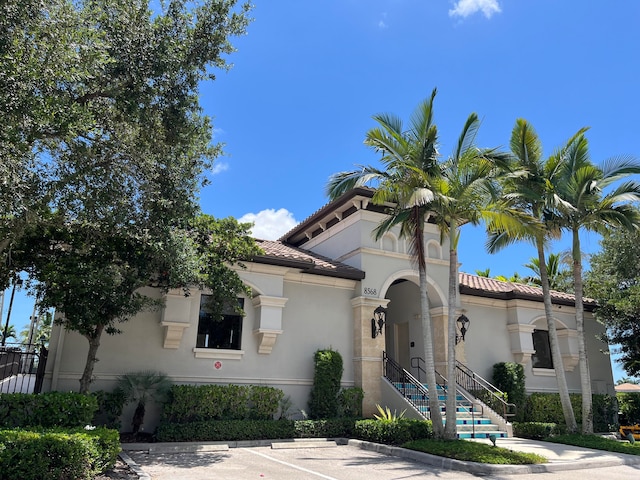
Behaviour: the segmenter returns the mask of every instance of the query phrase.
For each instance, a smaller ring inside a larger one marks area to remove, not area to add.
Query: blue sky
[[[201,192],[202,210],[217,217],[231,216],[256,223],[255,236],[274,239],[327,203],[325,188],[329,175],[362,164],[377,164],[379,158],[362,143],[366,132],[375,125],[371,115],[391,112],[407,120],[414,108],[436,87],[435,120],[439,128],[442,155],[450,153],[468,115],[475,111],[483,121],[477,143],[485,147],[506,146],[516,118],[523,117],[535,126],[548,155],[582,126],[590,126],[588,137],[593,160],[599,162],[611,156],[630,154],[640,156],[637,139],[640,63],[640,2],[633,0],[603,1],[509,0],[334,0],[312,1],[254,0],[253,21],[246,36],[232,40],[238,51],[229,58],[235,66],[228,72],[218,72],[216,81],[202,85],[201,102],[205,112],[213,118],[216,140],[225,144],[226,156],[220,158],[209,176],[212,183]],[[460,244],[461,269],[470,273],[490,267],[492,275],[528,274],[523,266],[535,253],[529,245],[512,247],[494,256],[484,251],[484,229],[464,227]],[[19,295],[12,317],[19,326],[31,314],[32,302]],[[599,248],[596,236],[584,236],[584,251],[595,251]],[[565,240],[553,248],[558,252],[569,247]],[[616,379],[625,375],[616,368]]]

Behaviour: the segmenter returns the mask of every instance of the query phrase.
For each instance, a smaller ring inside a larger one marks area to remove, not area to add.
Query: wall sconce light
[[[463,314],[458,317],[456,321],[460,334],[456,334],[455,341],[456,345],[462,341],[465,342],[465,336],[469,329],[470,321],[467,316]]]
[[[386,314],[387,310],[381,305],[374,310],[374,316],[371,320],[372,332],[372,337],[374,340],[377,336],[382,334],[383,330],[386,320]]]

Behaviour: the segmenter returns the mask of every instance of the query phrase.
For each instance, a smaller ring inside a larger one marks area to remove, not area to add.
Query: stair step
[[[480,432],[476,431],[475,433],[469,432],[458,433],[457,436],[459,439],[472,438],[489,438],[490,435],[494,435],[498,438],[507,438],[506,432],[483,432],[485,431]]]

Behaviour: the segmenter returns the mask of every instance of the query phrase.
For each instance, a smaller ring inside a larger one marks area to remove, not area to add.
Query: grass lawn
[[[625,454],[640,455],[640,442],[633,444],[626,441],[621,442],[616,440],[606,438],[596,435],[565,434],[547,438],[545,441],[570,445]]]
[[[536,454],[517,452],[508,449],[471,441],[461,440],[444,440],[423,439],[404,443],[403,448],[409,449],[453,459],[491,464],[499,464],[518,465],[544,463],[548,460],[546,458]]]

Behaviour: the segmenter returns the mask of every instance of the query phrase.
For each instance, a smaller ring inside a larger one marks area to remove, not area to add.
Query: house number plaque
[[[371,296],[377,296],[377,289],[372,288],[368,287],[364,287],[364,295]]]

